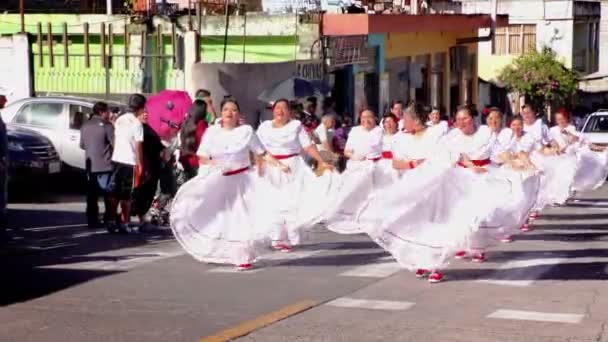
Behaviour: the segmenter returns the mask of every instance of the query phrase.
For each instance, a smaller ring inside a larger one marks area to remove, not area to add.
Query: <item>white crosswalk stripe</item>
[[[479,279],[478,282],[499,285],[522,287],[528,286],[532,284],[544,274],[550,271],[552,268],[557,266],[565,260],[564,258],[538,258],[536,259],[516,260],[510,261],[499,267],[496,272],[491,273],[486,279]]]
[[[367,309],[376,310],[399,311],[408,310],[416,304],[411,302],[401,301],[375,300],[360,299],[345,297],[341,297],[343,298],[338,298],[325,304],[325,305],[329,306],[345,308],[352,308]]]
[[[64,262],[57,264],[40,266],[39,268],[52,269],[92,270],[109,271],[125,271],[152,262],[177,256],[183,255],[184,251],[175,243],[168,243],[159,248],[142,247],[128,248],[82,255],[73,256],[64,260]],[[84,258],[84,261],[79,261],[71,262],[71,260],[80,260]]]
[[[487,318],[500,319],[534,321],[543,322],[566,323],[575,324],[580,323],[585,316],[581,314],[561,313],[554,313],[542,312],[528,311],[514,310],[500,309],[487,316]]]
[[[390,257],[385,257],[378,259],[377,263],[362,265],[351,269],[347,271],[340,274],[340,276],[349,277],[359,277],[380,278],[384,278],[392,275],[398,272],[402,269],[394,259]]]

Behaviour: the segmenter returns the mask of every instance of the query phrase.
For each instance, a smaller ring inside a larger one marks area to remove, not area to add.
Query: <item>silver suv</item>
[[[7,125],[26,128],[37,132],[49,138],[59,154],[61,161],[71,167],[85,170],[85,157],[84,152],[80,147],[80,131],[83,124],[90,117],[94,104],[100,100],[84,98],[58,96],[56,97],[41,97],[22,99],[11,104],[2,110],[2,118]],[[109,106],[124,110],[124,104],[108,102]]]
[[[608,110],[600,110],[589,115],[585,120],[582,130],[583,135],[591,142],[595,144],[604,146],[608,146]]]

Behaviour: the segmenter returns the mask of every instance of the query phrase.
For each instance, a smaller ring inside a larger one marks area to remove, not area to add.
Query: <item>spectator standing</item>
[[[8,156],[8,142],[6,126],[0,115],[0,232],[4,233],[8,226],[7,215],[7,200],[8,194],[7,190],[8,186],[8,169],[9,165]],[[0,94],[0,110],[4,108],[7,102],[6,96]]]
[[[93,108],[93,114],[89,120],[83,125],[81,131],[80,146],[85,152],[85,160],[87,180],[86,213],[89,228],[95,228],[100,226],[99,217],[98,198],[103,195],[104,205],[104,221],[106,224],[114,219],[116,212],[112,212],[112,206],[109,199],[109,190],[113,167],[112,166],[112,159],[114,139],[114,126],[109,122],[111,113],[107,104],[103,102],[96,102]]]
[[[325,114],[322,118],[321,123],[314,131],[315,142],[317,143],[317,148],[320,154],[324,161],[333,166],[337,166],[338,159],[338,155],[334,153],[332,143],[335,125],[336,121],[334,115],[329,114]]]
[[[112,190],[113,208],[120,204],[121,210],[121,217],[117,227],[120,232],[127,232],[130,221],[133,191],[135,187],[139,186],[139,182],[141,177],[144,172],[144,162],[143,149],[144,131],[143,124],[147,122],[147,114],[145,109],[146,99],[142,94],[134,94],[129,99],[129,107],[131,112],[124,114],[117,119],[115,123],[115,141],[112,159],[114,169]],[[110,232],[116,229],[109,226]]]
[[[316,116],[317,106],[317,101],[316,97],[308,97],[305,103],[303,110],[300,114],[300,120],[305,129],[308,133],[312,133],[312,131],[318,127],[320,123],[318,117]]]
[[[210,125],[214,124],[218,117],[213,105],[213,103],[210,91],[209,91],[205,89],[201,89],[197,91],[196,96],[196,100],[201,100],[205,102],[207,106],[206,117],[206,121],[208,125]]]
[[[158,186],[161,172],[162,156],[165,147],[157,133],[145,122],[143,122],[143,141],[142,145],[144,172],[141,177],[139,184],[134,190],[133,195],[133,202],[132,215],[138,217],[140,225],[138,230],[142,231],[144,229],[145,217],[153,202]]]
[[[184,172],[183,182],[195,177],[198,171],[199,163],[199,159],[196,153],[200,144],[202,137],[208,126],[205,120],[205,114],[207,111],[207,106],[205,102],[200,100],[196,100],[188,111],[188,115],[182,126],[180,134],[180,156],[179,161],[183,168]]]

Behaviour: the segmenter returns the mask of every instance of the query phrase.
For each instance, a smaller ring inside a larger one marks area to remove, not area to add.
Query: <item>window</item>
[[[59,103],[32,103],[24,106],[13,120],[14,123],[44,127],[45,128],[60,128],[62,123],[63,104]]]
[[[588,119],[588,120],[586,124],[583,129],[583,132],[588,133],[603,133],[608,132],[608,116],[593,116]]]
[[[69,128],[75,130],[80,130],[85,121],[89,118],[92,113],[92,108],[85,106],[70,104]]]
[[[536,25],[530,25],[514,24],[507,27],[501,27],[496,29],[493,45],[493,53],[496,55],[518,55],[525,54],[536,49]]]

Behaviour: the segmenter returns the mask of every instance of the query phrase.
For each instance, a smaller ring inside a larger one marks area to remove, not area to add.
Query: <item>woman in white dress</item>
[[[457,129],[453,130],[446,138],[446,142],[450,150],[461,155],[461,161],[455,173],[454,180],[471,192],[480,191],[484,193],[484,213],[488,214],[482,217],[479,230],[471,236],[470,243],[466,249],[457,252],[455,256],[458,259],[464,259],[467,255],[467,251],[471,252],[473,262],[484,262],[486,258],[485,250],[498,243],[505,234],[505,231],[519,226],[528,214],[532,203],[530,199],[526,199],[521,178],[508,171],[501,168],[492,167],[491,160],[497,137],[495,133],[487,126],[476,127],[471,111],[465,107],[461,107],[457,113]],[[493,123],[495,127],[500,124]]]
[[[532,136],[524,132],[523,127],[523,120],[521,116],[516,116],[511,119],[509,127],[500,130],[494,147],[492,153],[492,165],[498,167],[502,175],[514,182],[521,182],[523,193],[523,201],[522,205],[516,208],[512,208],[512,214],[519,218],[518,223],[509,227],[503,227],[500,232],[502,242],[511,242],[513,233],[520,227],[524,231],[529,229],[527,222],[528,215],[534,206],[537,198],[540,184],[540,178],[539,171],[530,160],[530,155],[534,150],[535,142]],[[492,122],[502,117],[501,112],[492,109],[488,117],[488,124],[493,127]]]
[[[300,230],[319,221],[327,205],[332,176],[329,172],[318,178],[300,155],[304,152],[318,163],[317,170],[327,170],[332,168],[324,162],[315,145],[299,121],[291,118],[288,99],[280,99],[275,102],[272,109],[274,119],[263,122],[258,129],[257,134],[266,151],[275,159],[279,160],[289,168],[288,172],[281,168],[271,165],[263,170],[264,177],[269,183],[274,193],[272,201],[277,204],[274,210],[278,213],[277,217],[276,229],[271,236],[273,248],[284,252],[291,252],[293,246],[298,245],[301,239]]]
[[[441,120],[441,114],[439,109],[433,109],[429,115],[429,121],[427,122],[427,126],[436,130],[439,130],[442,135],[447,133],[449,130],[449,126],[447,121],[443,120]]]
[[[605,181],[608,175],[608,153],[605,148],[592,144],[583,137],[569,121],[569,116],[565,113],[560,112],[555,115],[556,125],[549,130],[549,135],[551,140],[562,153],[575,155],[578,161],[577,170],[572,187],[573,192],[587,191],[594,190],[601,186]]]
[[[201,165],[198,176],[185,183],[180,189],[174,200],[171,212],[171,227],[176,238],[184,249],[197,260],[210,263],[233,264],[240,270],[249,270],[258,256],[258,249],[264,247],[276,221],[274,208],[270,200],[273,195],[266,183],[252,167],[249,153],[253,153],[258,165],[264,160],[275,165],[284,172],[289,172],[288,166],[266,154],[251,126],[247,125],[239,125],[239,108],[236,100],[228,98],[223,101],[221,107],[221,123],[208,128],[197,151]]]
[[[376,224],[370,226],[367,231],[371,238],[393,256],[401,266],[416,272],[416,277],[420,278],[428,276],[428,282],[435,283],[443,280],[442,270],[446,267],[456,251],[467,245],[470,237],[476,230],[481,219],[488,211],[484,203],[483,191],[470,191],[454,180],[455,170],[454,166],[459,159],[459,154],[452,154],[441,142],[442,137],[439,131],[430,129],[426,126],[428,115],[420,105],[412,105],[406,110],[404,116],[404,126],[410,134],[400,134],[393,146],[393,167],[400,172],[400,179],[390,187],[383,188],[369,210],[377,220]]]
[[[524,125],[524,131],[532,136],[535,141],[535,151],[531,154],[530,159],[535,166],[542,171],[540,188],[536,204],[530,216],[533,220],[537,217],[539,212],[547,205],[564,204],[571,195],[571,189],[577,169],[577,161],[575,156],[562,153],[559,148],[555,143],[551,144],[551,140],[547,126],[543,123],[541,119],[536,117],[536,113],[531,106],[524,106],[522,113]],[[529,226],[525,225],[522,230],[529,230]]]
[[[392,147],[395,141],[400,135],[405,133],[398,131],[398,124],[399,120],[393,113],[389,113],[384,116],[382,121],[383,125],[382,152],[382,159],[377,162],[378,166],[376,169],[375,179],[378,181],[376,185],[378,187],[391,186],[398,178],[399,174],[393,167],[393,162]]]
[[[373,199],[381,181],[378,177],[383,173],[378,172],[379,162],[382,158],[383,129],[376,125],[375,114],[369,110],[364,110],[360,116],[360,124],[352,128],[349,133],[345,148],[344,154],[348,159],[346,170],[341,174],[340,183],[336,188],[330,200],[330,204],[324,216],[327,228],[340,234],[353,234],[362,233],[363,213]]]

